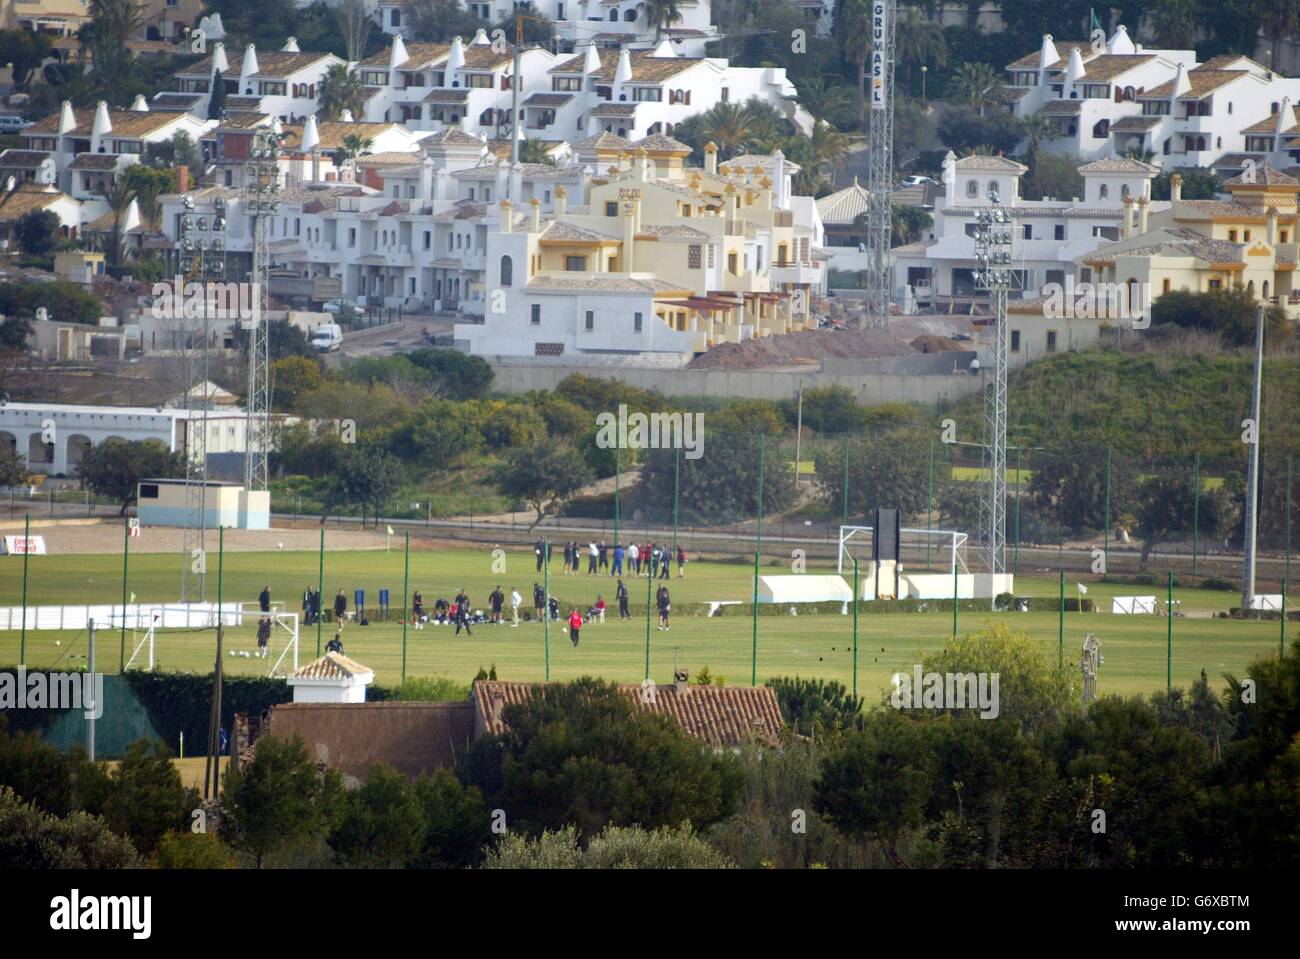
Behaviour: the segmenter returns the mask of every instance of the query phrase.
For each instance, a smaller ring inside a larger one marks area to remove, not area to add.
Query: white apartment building
[[[558,57],[540,48],[527,49],[521,56],[520,117],[525,137],[547,140],[576,140],[602,131],[633,138],[661,133],[670,134],[675,124],[722,101],[743,102],[754,96],[774,106],[804,132],[811,131],[811,117],[791,100],[797,92],[781,67],[731,67],[725,59],[679,56],[671,40],[664,40],[650,50],[603,50],[587,44],[578,55]],[[357,65],[370,92],[363,118],[400,122],[418,130],[436,130],[459,124],[468,132],[498,139],[512,135],[513,58],[508,49],[497,50],[482,29],[468,45],[456,37],[450,44],[410,43],[396,36],[390,47]]]
[[[258,53],[253,43],[246,45],[237,71],[232,71],[223,42],[216,42],[210,55],[174,74],[176,90],[157,94],[154,99],[156,108],[186,111],[206,118],[218,71],[226,94],[225,107],[227,114],[246,112],[267,114],[286,122],[294,122],[316,113],[319,84],[329,67],[346,62],[331,53],[301,52],[294,38],[290,38],[280,51]]]
[[[1233,155],[1238,173],[1245,155],[1281,167],[1297,162],[1300,153],[1279,142],[1246,144],[1266,121],[1282,112],[1282,102],[1300,103],[1300,78],[1284,78],[1244,56],[1226,55],[1198,64],[1193,50],[1146,49],[1132,41],[1122,24],[1099,50],[1086,41],[1057,42],[1045,34],[1039,51],[1008,63],[1009,85],[1002,91],[1012,113],[1019,118],[1036,115],[1048,121],[1052,131],[1040,143],[1047,151],[1090,160],[1138,151],[1160,167],[1209,167],[1226,155]]]
[[[1075,278],[1074,261],[1106,242],[1123,237],[1126,211],[1144,217],[1168,207],[1167,201],[1151,201],[1150,185],[1159,170],[1152,165],[1128,158],[1098,160],[1078,167],[1085,184],[1083,197],[1027,201],[1019,197],[1019,179],[1028,168],[1002,156],[973,156],[956,159],[950,151],[944,162],[944,194],[935,202],[933,231],[927,240],[892,249],[892,285],[901,303],[913,299],[921,307],[939,308],[949,303],[981,300],[986,296],[974,286],[976,213],[990,206],[989,193],[997,193],[1001,205],[1014,216],[1014,257],[1021,290],[1026,297],[1036,296],[1047,283],[1065,284],[1067,277]]]
[[[93,110],[75,109],[65,100],[59,113],[45,117],[21,132],[25,150],[47,154],[54,159],[56,184],[63,191],[79,199],[96,200],[106,178],[110,179],[127,166],[141,160],[147,144],[169,141],[179,132],[187,132],[196,142],[215,121],[202,120],[188,113],[150,112],[141,99],[129,110],[110,109],[103,100]]]

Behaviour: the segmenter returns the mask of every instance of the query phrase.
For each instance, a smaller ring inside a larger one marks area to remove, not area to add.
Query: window
[[[738,259],[736,253],[732,252],[727,254],[727,269],[730,274],[735,275],[738,273],[737,268]]]
[[[1059,241],[1065,239],[1065,224],[1056,224],[1054,227],[1054,239]]]
[[[531,311],[530,322],[532,326],[540,326],[541,318],[541,308],[540,304],[531,304]]]
[[[390,25],[396,27],[401,25],[401,9],[393,9],[390,13]]]
[[[1252,239],[1251,230],[1247,229],[1243,233],[1243,240],[1248,242]]]
[[[431,231],[423,231],[423,250],[430,250],[432,246],[432,236]]]
[[[642,332],[643,326],[643,314],[637,311],[634,315],[634,332],[638,333]]]
[[[501,257],[500,266],[500,287],[508,287],[512,286],[513,276],[513,263],[510,256],[506,255]]]
[[[357,233],[356,228],[348,228],[348,247],[353,248],[356,246],[356,237]]]
[[[139,499],[157,499],[159,496],[159,484],[141,484],[139,490]]]
[[[613,201],[607,201],[605,204],[605,217],[617,217],[618,213],[618,209],[617,202]]]
[[[580,272],[586,270],[586,257],[579,255],[567,255],[565,258],[565,271]]]
[[[969,222],[964,224],[964,232],[966,236],[974,238],[978,233],[978,223]]]
[[[662,102],[662,89],[655,87],[638,87],[633,89],[633,94],[632,98],[634,102]]]
[[[1285,230],[1281,230],[1279,235],[1280,239],[1280,242],[1285,244],[1289,242],[1289,232]]]
[[[708,268],[714,268],[715,264],[715,248],[711,245],[707,247],[707,264]]]
[[[688,248],[688,269],[700,269],[702,260],[702,247],[698,244],[691,244]]]
[[[1021,335],[1019,330],[1010,330],[1010,343],[1009,348],[1010,352],[1016,353],[1020,352],[1020,343]]]
[[[1238,231],[1235,229],[1230,229],[1228,232],[1228,238],[1230,242],[1236,242],[1238,238]]]
[[[1162,293],[1167,293],[1171,292],[1171,281],[1169,278],[1165,278],[1162,282]]]
[[[1046,333],[1046,352],[1051,353],[1055,353],[1057,349],[1057,333],[1053,330],[1048,330]]]
[[[979,188],[978,181],[974,180],[970,180],[967,184],[966,189],[966,194],[968,198],[977,198],[979,193]]]
[[[1023,239],[1028,240],[1033,239],[1033,231],[1032,224],[1027,223],[1023,225],[1022,232]]]
[[[594,330],[594,311],[585,311],[585,330],[590,331]]]

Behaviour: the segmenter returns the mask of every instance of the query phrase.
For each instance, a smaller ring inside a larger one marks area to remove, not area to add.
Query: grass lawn
[[[438,625],[408,632],[407,676],[446,676],[462,682],[494,663],[501,679],[536,680],[546,677],[546,643],[540,623],[523,623],[519,629],[483,626],[470,638]],[[587,625],[575,650],[560,623],[550,627],[550,678],[566,679],[588,674],[630,683],[643,679],[646,653],[646,619],[618,623],[610,578],[553,576],[550,583],[566,614],[571,604],[586,607],[600,590],[614,614],[604,625]],[[1279,624],[1196,618],[1236,603],[1232,593],[1186,589],[1175,593],[1188,617],[1174,620],[1173,683],[1186,686],[1204,669],[1216,680],[1225,672],[1243,673],[1252,658],[1277,650]],[[1065,660],[1076,663],[1084,632],[1097,633],[1106,659],[1099,678],[1102,691],[1124,693],[1155,690],[1165,684],[1166,618],[1069,613],[1065,617]],[[852,682],[852,615],[779,615],[758,617],[758,680],[793,674]],[[649,629],[651,674],[657,682],[670,682],[675,664],[697,672],[705,666],[734,686],[750,683],[753,619],[725,613],[718,617],[676,616],[668,633]],[[938,649],[952,632],[951,612],[904,614],[864,614],[859,617],[858,689],[870,697],[886,689],[892,672],[911,669],[921,652]],[[506,574],[494,574],[491,548],[412,551],[411,588],[423,591],[426,607],[464,587],[479,608],[495,584],[518,587],[528,608],[536,575],[531,552],[508,552]],[[120,602],[121,555],[31,557],[29,605]],[[263,584],[294,613],[306,585],[317,580],[317,555],[310,551],[228,553],[222,575],[224,600],[254,602]],[[372,607],[382,586],[390,589],[395,607],[402,599],[403,556],[398,550],[326,553],[325,597],[344,587],[351,609],[353,588],[363,588]],[[708,600],[748,600],[753,587],[747,566],[727,563],[690,563],[686,579],[669,581],[675,605]],[[401,626],[395,622],[344,628],[345,652],[375,670],[378,684],[397,684],[402,672]],[[132,556],[128,589],[141,601],[175,601],[179,586],[179,557],[163,553]],[[157,668],[207,673],[213,664],[213,631],[172,631],[161,635],[156,646]],[[995,622],[1006,622],[1055,655],[1059,618],[1054,611],[1027,613],[960,612],[958,628],[963,634]],[[28,630],[26,658],[29,667],[75,666],[84,662],[84,633]],[[1059,587],[1055,573],[1026,570],[1017,581],[1018,595],[1054,597]],[[18,605],[22,594],[19,563],[0,558],[0,605]],[[1108,610],[1111,595],[1163,595],[1163,588],[1117,586],[1088,581],[1089,596]],[[227,630],[227,650],[252,651],[255,647],[253,624]],[[225,668],[233,674],[265,674],[266,661],[228,655]],[[119,635],[100,633],[100,668],[117,668]],[[19,662],[19,632],[0,632],[0,664]],[[302,629],[300,663],[316,655],[316,630]],[[628,581],[634,603],[646,603],[646,579]],[[216,599],[217,562],[209,563],[208,599]],[[772,557],[764,572],[788,572],[785,561]],[[328,622],[321,630],[322,644],[334,634]],[[1078,595],[1073,577],[1066,585],[1067,597]]]

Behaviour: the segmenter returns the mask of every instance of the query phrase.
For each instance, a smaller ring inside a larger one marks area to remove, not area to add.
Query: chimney
[[[1046,86],[1046,74],[1050,66],[1059,60],[1059,55],[1053,43],[1053,37],[1049,34],[1045,34],[1042,39],[1038,69],[1038,86]]]
[[[300,147],[302,151],[311,154],[311,170],[310,177],[312,182],[318,182],[320,178],[319,159],[319,145],[320,141],[318,125],[315,115],[310,115],[305,122]]]
[[[588,205],[590,202],[590,193],[591,181],[593,174],[593,170],[590,165],[586,165],[581,169],[579,189],[580,201],[582,205]]]
[[[531,232],[535,233],[539,233],[541,229],[541,202],[537,197],[533,197],[530,201],[532,213]]]
[[[1284,96],[1278,113],[1275,133],[1280,137],[1294,122],[1293,112],[1289,96]],[[1279,150],[1282,146],[1280,138],[1277,142]]]
[[[395,35],[390,49],[389,70],[395,70],[405,63],[409,57],[402,38],[400,35]],[[390,77],[390,85],[396,85],[396,77]]]
[[[510,175],[510,197],[517,202],[522,201],[523,171],[523,166],[522,162],[517,162],[512,165]]]
[[[567,191],[563,185],[558,185],[553,193],[554,201],[554,212],[557,217],[563,217],[567,212]]]
[[[102,139],[113,131],[106,102],[102,100],[96,104],[91,136],[91,153],[99,153]]]
[[[1271,247],[1276,247],[1278,235],[1278,223],[1279,215],[1278,210],[1274,207],[1270,206],[1267,212],[1267,241]]]
[[[774,169],[772,178],[775,186],[775,191],[772,205],[783,209],[787,201],[786,189],[785,154],[779,148],[771,154],[774,164]]]
[[[61,135],[66,134],[74,130],[77,125],[73,108],[70,101],[64,100],[61,105],[58,130]]]
[[[301,52],[295,36],[289,36],[286,41],[280,52],[297,53]]]
[[[685,695],[689,690],[689,673],[687,669],[683,668],[677,668],[674,673],[674,692],[678,695]]]
[[[508,158],[503,157],[498,159],[495,174],[495,184],[496,196],[498,200],[504,199],[511,196],[509,191],[510,165]]]
[[[214,43],[213,62],[213,72],[221,72],[223,76],[229,72],[229,64],[226,56],[224,43],[220,42]]]
[[[509,199],[503,199],[498,203],[500,224],[499,225],[499,232],[503,234],[508,234],[512,233],[513,225],[513,205]]]
[[[704,147],[704,162],[705,172],[711,176],[717,176],[717,157],[718,147],[713,141],[709,141]]]
[[[453,199],[453,189],[454,185],[451,176],[445,168],[440,168],[435,171],[433,176],[432,199],[437,203],[448,202]]]
[[[130,110],[134,112],[149,112],[149,108],[147,102],[142,94],[137,94],[131,105]]]
[[[340,111],[339,122],[350,123],[355,122],[354,117],[350,109],[344,109]]]
[[[632,71],[628,47],[621,47],[616,67],[613,84],[614,88],[613,92],[615,96],[626,100],[625,85],[632,80]]]
[[[488,37],[485,29],[480,27],[476,32],[472,40],[471,45],[487,45],[491,42]]]
[[[426,155],[421,162],[420,167],[419,198],[427,202],[433,200],[433,185],[434,163],[432,158]]]
[[[584,55],[583,73],[588,74],[600,72],[602,67],[601,58],[594,43],[587,45]]]
[[[724,191],[725,215],[728,220],[734,220],[737,214],[738,198],[734,184],[729,183]]]
[[[637,211],[636,201],[629,197],[622,202],[622,247],[620,253],[621,271],[625,273],[633,272],[634,268],[635,235],[637,230]]]
[[[189,191],[191,184],[189,167],[184,164],[179,164],[175,167],[177,187],[177,193],[183,194]]]
[[[637,148],[633,156],[632,166],[633,180],[640,182],[646,182],[647,153],[644,148]]]
[[[254,43],[248,43],[245,48],[240,75],[240,94],[247,94],[249,90],[247,83],[252,75],[258,73],[260,69],[256,54]]]
[[[1123,207],[1123,219],[1122,238],[1127,239],[1133,237],[1133,208],[1134,198],[1129,194],[1125,194],[1122,201]]]
[[[1149,230],[1149,211],[1150,201],[1145,195],[1138,197],[1137,201],[1138,215],[1138,235],[1145,235]]]
[[[1181,201],[1181,192],[1183,180],[1180,174],[1174,173],[1170,178],[1170,183],[1171,203],[1177,203]]]
[[[456,73],[464,68],[465,62],[463,40],[458,36],[453,38],[446,66],[446,81],[449,86],[455,86],[458,79]]]

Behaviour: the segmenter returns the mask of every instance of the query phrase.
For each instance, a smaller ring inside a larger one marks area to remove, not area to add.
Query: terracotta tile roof
[[[1192,256],[1210,263],[1232,263],[1241,261],[1241,253],[1245,245],[1223,240],[1216,240],[1190,229],[1181,227],[1169,227],[1163,229],[1152,244],[1118,251],[1118,255],[1177,255]],[[1210,201],[1192,201],[1197,202],[1214,202]]]
[[[574,93],[551,92],[553,93],[540,92],[531,94],[523,101],[522,106],[545,107],[558,107],[566,104],[574,99]]]
[[[17,169],[35,169],[47,158],[52,157],[53,154],[45,151],[10,148],[0,152],[0,168]]]
[[[607,151],[616,151],[620,152],[630,150],[631,144],[627,139],[611,133],[603,132],[571,144],[574,150]]]
[[[1261,71],[1267,71],[1266,67],[1241,54],[1226,54],[1213,57],[1198,65],[1195,69],[1223,70],[1228,69],[1240,69],[1252,67]]]
[[[683,224],[660,224],[662,225],[641,226],[636,235],[637,239],[648,239],[664,241],[698,241],[710,239],[710,235],[693,227]]]
[[[387,152],[374,154],[370,154],[357,158],[356,163],[357,167],[410,167],[415,168],[419,166],[417,153]]]
[[[548,240],[581,243],[593,243],[618,239],[617,237],[561,220],[554,220],[542,231],[541,238]]]
[[[1274,114],[1245,128],[1241,132],[1245,134],[1273,134],[1277,128],[1278,116]],[[1290,122],[1283,127],[1283,134],[1290,134],[1300,131],[1300,106],[1292,106],[1293,116]]]
[[[58,191],[23,185],[12,193],[0,198],[0,222],[5,223],[16,221],[27,213],[45,209],[57,201],[63,199],[72,199]]]
[[[1096,160],[1078,167],[1078,172],[1082,174],[1116,174],[1149,175],[1154,176],[1159,173],[1159,168],[1130,157],[1116,157]]]
[[[165,92],[154,96],[150,103],[152,109],[178,109],[183,110],[192,106],[201,99],[202,94]]]
[[[1112,133],[1119,132],[1144,132],[1156,126],[1162,117],[1137,115],[1124,117],[1111,124],[1109,129]]]
[[[652,51],[632,51],[629,56],[633,82],[655,83],[666,80],[704,61],[702,58],[669,57],[651,57]],[[600,53],[601,66],[597,75],[600,80],[608,82],[614,79],[620,54],[619,50],[605,50]],[[579,55],[563,62],[550,70],[550,74],[585,74],[583,67],[585,56]]]
[[[634,117],[639,104],[630,104],[608,103],[593,108],[591,115],[595,117]]]
[[[642,279],[604,275],[583,276],[579,275],[539,275],[528,282],[526,289],[535,292],[557,292],[566,293],[575,291],[615,293],[638,293],[650,295],[667,292],[690,292],[687,287],[658,279]]]
[[[1055,62],[1064,66],[1068,61],[1072,49],[1078,49],[1085,60],[1091,53],[1091,44],[1087,41],[1056,41],[1054,45],[1058,54],[1058,59],[1046,65],[1050,68]],[[1038,70],[1041,50],[1034,51],[1006,65],[1005,70]]]
[[[1300,188],[1300,181],[1272,167],[1266,162],[1255,168],[1253,180],[1247,180],[1244,173],[1225,182],[1224,187],[1233,186],[1247,187],[1254,186],[1280,186]]]
[[[391,122],[361,122],[323,121],[318,123],[319,149],[323,151],[340,149],[343,145],[343,140],[350,135],[355,135],[365,139],[372,139],[394,128],[406,129],[399,124]],[[284,137],[281,142],[282,148],[295,151],[301,143],[303,124],[283,124]]]
[[[469,94],[468,89],[462,88],[458,89],[433,89],[424,98],[424,102],[448,104],[457,104],[466,102]]]
[[[1077,115],[1081,113],[1082,100],[1075,100],[1059,99],[1048,102],[1038,111],[1040,115]]]
[[[244,130],[251,129],[271,123],[271,115],[254,111],[229,114],[221,119],[218,129],[231,129]]]
[[[1101,54],[1090,59],[1085,57],[1085,73],[1082,83],[1099,83],[1112,81],[1132,69],[1145,64],[1155,59],[1154,54]],[[1062,68],[1052,72],[1065,72]]]
[[[633,143],[633,149],[642,148],[651,153],[689,154],[693,151],[690,146],[669,136],[662,134],[652,134]]]
[[[333,680],[338,681],[357,678],[367,675],[373,676],[373,670],[339,653],[330,652],[302,667],[293,675],[293,679],[316,680]]]
[[[327,59],[336,59],[333,54],[321,52],[301,52],[297,53],[281,51],[258,53],[258,71],[252,76],[258,78],[287,78],[296,73],[318,64]]]
[[[689,735],[715,748],[735,748],[755,737],[770,744],[778,742],[784,725],[775,691],[767,687],[737,687],[691,686],[679,693],[673,685],[657,686],[653,703],[643,703],[641,687],[637,685],[619,685],[618,692],[642,709],[672,718]],[[534,695],[539,685],[480,680],[474,683],[473,697],[480,721],[487,732],[499,734],[506,730],[502,713],[507,706],[523,704]]]
[[[119,157],[114,154],[104,154],[82,153],[77,155],[67,169],[82,171],[111,171],[116,169]]]
[[[172,112],[152,112],[109,109],[108,113],[112,129],[112,136],[116,138],[136,138],[146,136],[177,122],[184,115]],[[60,113],[56,112],[43,118],[33,125],[22,131],[23,135],[58,134]],[[89,136],[93,127],[95,109],[74,109],[75,126],[71,133]]]
[[[1002,156],[972,155],[955,160],[955,167],[959,170],[973,170],[1007,172],[1019,175],[1024,174],[1028,168],[1022,164]]]
[[[999,99],[1004,103],[1012,103],[1017,102],[1028,94],[1031,88],[1027,87],[1007,86],[1003,86],[997,93]]]
[[[413,70],[431,66],[448,56],[451,48],[449,43],[404,42],[408,58],[398,65],[398,69]],[[389,68],[391,56],[391,46],[361,61],[358,66],[368,68]]]
[[[452,127],[437,132],[424,138],[420,142],[422,147],[433,145],[466,146],[484,146],[483,141],[478,138],[463,131],[458,128]]]
[[[508,139],[489,139],[486,144],[490,152],[498,158],[510,158],[512,150],[512,141]],[[534,138],[528,138],[528,142],[539,144],[549,152],[550,151],[565,144],[564,140],[545,140]]]
[[[1179,100],[1199,100],[1211,94],[1223,86],[1249,74],[1241,70],[1208,70],[1197,68],[1185,73],[1190,85],[1190,91],[1180,96]],[[1169,80],[1138,95],[1138,100],[1168,99],[1174,92],[1174,80]]]
[[[260,110],[261,106],[262,97],[258,96],[229,96],[225,102],[226,110],[231,112],[244,111],[253,111]]]
[[[464,56],[466,69],[473,70],[494,70],[509,65],[513,59],[513,54],[507,51],[499,52],[493,49],[491,44],[472,44],[465,47]]]

